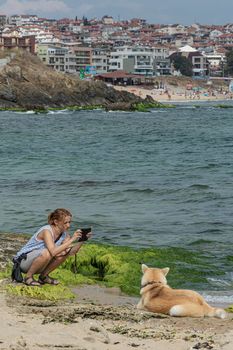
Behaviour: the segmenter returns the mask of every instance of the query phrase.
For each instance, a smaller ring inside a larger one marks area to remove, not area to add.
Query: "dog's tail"
[[[224,309],[220,308],[216,308],[211,306],[206,302],[204,300],[203,308],[204,306],[204,312],[205,316],[211,317],[215,317],[223,319],[226,318],[227,314]]]
[[[226,313],[223,309],[219,308],[216,308],[212,307],[205,302],[203,304],[199,305],[195,303],[187,303],[178,305],[174,305],[169,311],[170,316],[182,316],[201,317],[207,316],[210,317],[217,317],[222,319],[226,318]]]
[[[216,308],[210,307],[209,311],[207,312],[207,316],[211,317],[215,317],[223,319],[226,318],[227,314],[225,310],[221,308]]]

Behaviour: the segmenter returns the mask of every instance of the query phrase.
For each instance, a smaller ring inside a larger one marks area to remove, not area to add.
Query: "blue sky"
[[[76,15],[79,19],[85,16],[90,19],[95,17],[100,18],[106,15],[113,16],[114,19],[128,19],[137,17],[146,19],[148,23],[158,23],[169,24],[173,23],[188,24],[196,23],[207,24],[224,24],[233,22],[233,1],[231,0],[150,0],[0,0],[0,13],[9,15],[16,14],[36,14],[41,17],[60,18],[68,17],[73,19]]]

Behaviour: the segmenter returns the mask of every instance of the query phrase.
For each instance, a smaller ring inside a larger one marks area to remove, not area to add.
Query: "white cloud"
[[[17,0],[8,0],[2,5],[0,5],[0,13],[8,15],[19,14],[35,14],[42,15],[40,14],[47,15],[45,14],[51,15],[55,13],[59,13],[62,15],[60,16],[65,15],[71,12],[71,9],[66,5],[64,1],[60,0],[21,0],[23,1]]]
[[[233,0],[226,0],[222,1],[216,0],[211,0],[211,6],[204,5],[203,0],[196,0],[193,2],[185,0],[96,0],[0,0],[0,14],[12,15],[13,14],[36,14],[41,17],[56,18],[61,18],[66,17],[73,18],[76,16],[81,19],[84,14],[88,19],[95,17],[100,18],[105,15],[113,16],[116,19],[129,19],[135,17],[145,18],[149,23],[184,23],[189,24],[194,22],[218,24],[232,22]],[[226,13],[226,7],[228,10]]]

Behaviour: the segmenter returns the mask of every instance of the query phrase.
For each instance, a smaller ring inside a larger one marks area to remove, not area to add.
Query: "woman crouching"
[[[82,241],[73,244],[73,242],[82,237],[82,231],[79,229],[75,231],[72,237],[66,232],[70,228],[72,213],[66,209],[60,208],[55,210],[48,215],[48,224],[40,228],[21,249],[16,255],[14,259],[20,261],[20,270],[25,274],[24,283],[29,286],[38,286],[42,284],[51,284],[56,285],[60,282],[48,275],[53,271],[70,256],[75,255],[80,249],[84,242]],[[37,282],[34,278],[34,274],[40,274]],[[91,232],[87,236],[86,240],[91,236]]]

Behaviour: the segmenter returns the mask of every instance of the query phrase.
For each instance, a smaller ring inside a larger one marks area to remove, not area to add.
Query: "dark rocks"
[[[19,81],[23,80],[22,74],[22,70],[20,66],[16,65],[6,65],[5,68],[5,72],[8,77]]]
[[[132,103],[143,102],[144,100],[128,92],[122,91],[118,91],[102,82],[98,81],[84,81],[69,75],[57,72],[43,64],[37,57],[33,56],[26,52],[19,52],[4,68],[0,73],[0,108],[5,108],[9,105],[9,108],[36,109],[51,108],[63,108],[73,106],[104,106],[109,110],[124,110],[124,105],[127,110],[131,110],[130,106]],[[118,107],[113,107],[114,104],[118,104]]]
[[[7,86],[3,85],[1,86],[0,95],[0,104],[2,99],[4,101],[16,102],[17,100],[16,95],[12,89]]]

